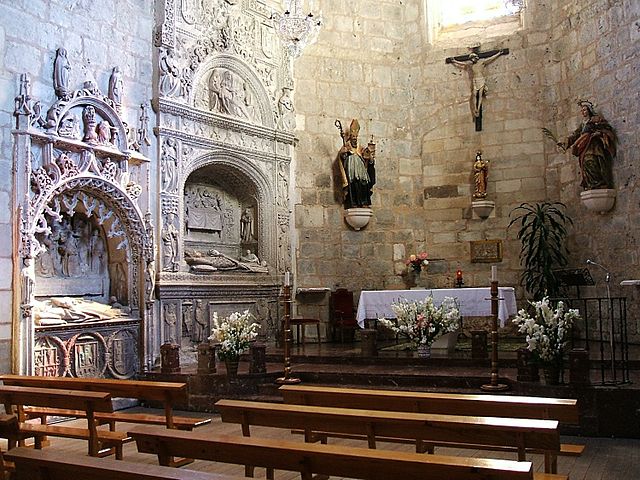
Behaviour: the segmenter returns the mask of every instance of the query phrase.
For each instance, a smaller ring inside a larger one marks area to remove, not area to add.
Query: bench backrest
[[[0,403],[7,405],[26,405],[43,407],[62,408],[88,411],[89,407],[94,412],[113,412],[111,396],[108,392],[90,392],[74,390],[64,390],[35,387],[9,386],[3,385],[0,388]]]
[[[67,480],[71,478],[99,480],[239,480],[239,477],[232,477],[218,474],[206,473],[160,466],[128,462],[104,458],[71,455],[53,450],[39,450],[22,447],[11,450],[4,454],[5,459],[15,462],[15,474],[11,477],[16,480]]]
[[[126,380],[90,378],[60,377],[27,376],[17,375],[1,375],[0,379],[6,385],[38,387],[60,389],[108,392],[114,397],[124,397],[144,400],[166,402],[173,404],[187,401],[187,383]]]
[[[308,475],[317,474],[359,479],[368,478],[444,478],[451,480],[507,479],[514,480],[533,478],[531,462],[520,462],[430,455],[329,445],[303,443],[263,438],[216,435],[160,429],[156,427],[139,427],[128,432],[136,441],[139,452],[158,455],[162,464],[168,462],[171,455],[235,464],[248,464],[259,467],[298,472]]]
[[[363,389],[298,385],[284,385],[279,388],[286,404],[294,404],[341,407],[440,414],[549,419],[556,420],[562,423],[579,424],[579,412],[576,400],[521,396],[473,394],[456,394]]]
[[[340,408],[297,405],[286,405],[262,402],[231,400],[219,400],[215,405],[216,410],[220,412],[222,421],[243,424],[243,434],[247,434],[250,425],[346,434],[365,435],[374,443],[376,437],[389,437],[403,439],[514,447],[560,451],[560,440],[557,421],[545,420],[443,415]]]

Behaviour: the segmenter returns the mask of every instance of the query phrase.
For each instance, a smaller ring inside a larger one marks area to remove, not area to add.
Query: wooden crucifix
[[[475,131],[482,131],[482,106],[483,98],[487,92],[487,88],[484,73],[484,67],[496,60],[499,56],[509,54],[509,49],[502,49],[480,52],[478,47],[471,47],[471,54],[445,58],[445,63],[450,63],[459,68],[468,72],[471,83],[470,106],[473,118],[475,122]]]

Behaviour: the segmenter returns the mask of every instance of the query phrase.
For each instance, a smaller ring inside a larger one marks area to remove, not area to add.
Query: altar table
[[[436,305],[440,304],[445,297],[451,297],[456,298],[462,316],[491,316],[490,287],[478,288],[431,289],[413,290],[383,290],[371,291],[363,290],[360,295],[356,318],[360,327],[364,328],[364,319],[395,318],[395,314],[391,308],[391,303],[400,299],[413,300],[425,300],[428,296],[432,296]],[[504,327],[505,323],[508,318],[517,314],[517,309],[514,287],[499,287],[499,302],[498,317],[500,321],[500,326]]]

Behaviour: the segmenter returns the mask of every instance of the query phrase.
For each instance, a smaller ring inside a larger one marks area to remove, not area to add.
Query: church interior
[[[0,0],[0,198],[5,207],[0,214],[0,389],[0,473],[4,478],[31,479],[92,475],[102,478],[239,478],[266,468],[265,478],[394,478],[398,470],[413,478],[635,479],[640,473],[640,207],[638,165],[640,114],[640,3],[636,0],[125,0]]]

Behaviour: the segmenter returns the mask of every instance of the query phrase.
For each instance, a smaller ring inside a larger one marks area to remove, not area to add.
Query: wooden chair
[[[357,327],[353,297],[353,292],[342,287],[331,292],[330,297],[330,318],[332,330],[332,336],[335,342],[338,338],[336,333],[339,332],[341,344],[345,342],[345,338],[349,341],[353,341],[354,332]],[[347,332],[347,336],[345,337],[345,332]]]

